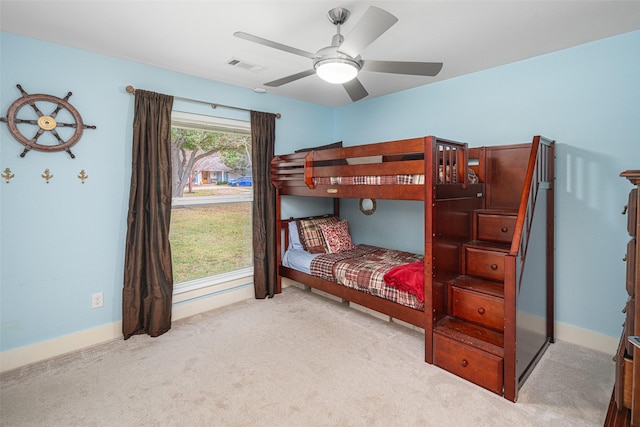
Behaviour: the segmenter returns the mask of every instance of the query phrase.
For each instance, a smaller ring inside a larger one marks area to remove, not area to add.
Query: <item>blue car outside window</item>
[[[252,186],[252,177],[250,176],[245,176],[235,179],[229,180],[229,185],[234,186]]]

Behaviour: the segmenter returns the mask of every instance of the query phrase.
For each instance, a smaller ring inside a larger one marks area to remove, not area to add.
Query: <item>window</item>
[[[251,146],[250,126],[248,122],[231,120],[179,112],[172,112],[172,143],[173,202],[169,238],[171,243],[175,293],[179,293],[181,289],[193,289],[252,274],[252,211]]]

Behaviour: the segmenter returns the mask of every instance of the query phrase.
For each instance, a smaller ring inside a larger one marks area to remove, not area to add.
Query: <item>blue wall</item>
[[[0,114],[4,115],[10,104],[21,95],[14,85],[20,83],[27,92],[62,96],[72,90],[71,103],[79,110],[85,123],[98,126],[96,130],[88,130],[73,150],[77,158],[72,160],[65,152],[49,153],[31,152],[21,159],[22,146],[13,139],[4,124],[0,124],[0,170],[10,167],[16,177],[8,184],[0,182],[0,313],[2,351],[115,322],[121,319],[120,307],[129,182],[133,97],[124,91],[125,85],[180,96],[284,114],[277,122],[276,154],[342,139],[348,145],[432,134],[465,141],[475,146],[529,141],[535,133],[557,139],[557,319],[565,323],[617,337],[621,331],[624,284],[625,219],[620,213],[630,186],[618,176],[621,170],[640,168],[640,107],[640,31],[501,67],[340,108],[332,109],[270,95],[100,55],[0,32]],[[422,247],[421,207],[419,203],[379,201],[377,213],[363,221],[354,202],[345,204],[345,216],[359,215],[354,237],[364,236],[365,229],[377,230],[371,239],[401,247]],[[90,294],[104,291],[105,309],[90,309]],[[209,108],[176,101],[175,110],[210,113]],[[224,117],[249,119],[241,113],[219,109],[214,113]],[[55,176],[48,185],[40,176],[47,167]],[[288,201],[285,215],[297,213],[297,201]],[[82,168],[90,177],[84,185],[75,177]]]
[[[121,320],[121,293],[124,263],[124,243],[131,171],[131,151],[133,107],[134,97],[124,90],[127,85],[163,93],[251,109],[282,113],[276,127],[277,149],[285,153],[304,146],[324,144],[333,141],[332,109],[253,91],[96,54],[0,32],[1,53],[0,112],[4,117],[11,103],[21,96],[15,84],[20,84],[30,94],[42,93],[63,97],[70,91],[74,93],[68,101],[81,113],[84,123],[97,126],[97,130],[85,130],[82,139],[71,149],[77,158],[71,159],[66,152],[46,153],[31,151],[23,158],[18,157],[23,148],[10,134],[6,125],[0,122],[0,169],[10,168],[16,177],[9,183],[0,182],[1,220],[0,230],[1,248],[0,299],[1,351],[42,341]],[[173,109],[247,120],[249,113],[176,101]],[[90,295],[100,291],[104,292],[105,308],[91,310]],[[48,184],[40,177],[47,167],[55,177]],[[82,168],[90,176],[84,185],[76,177]]]
[[[468,142],[472,146],[505,144],[530,141],[535,134],[557,140],[556,223],[556,319],[561,322],[613,336],[621,334],[622,309],[626,300],[624,255],[627,241],[626,218],[620,214],[632,185],[618,176],[621,171],[640,168],[640,31],[638,31],[392,95],[339,108],[335,113],[335,133],[348,145],[394,139],[432,135]],[[362,222],[355,203],[347,204],[340,212],[347,217],[359,216],[357,221],[350,221],[355,239],[366,239],[375,244],[389,241],[410,250],[419,250],[422,244],[421,209],[420,204],[408,207],[400,202],[379,203],[377,213]],[[374,236],[366,234],[367,230],[378,230]]]

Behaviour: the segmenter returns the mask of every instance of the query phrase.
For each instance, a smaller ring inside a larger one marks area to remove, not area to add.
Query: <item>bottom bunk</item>
[[[424,301],[424,264],[422,255],[363,244],[354,245],[348,233],[348,224],[333,216],[328,216],[282,220],[282,227],[285,233],[286,250],[279,268],[279,275],[389,316],[420,328],[425,328]],[[328,240],[333,247],[320,249]],[[323,234],[332,236],[325,239]]]

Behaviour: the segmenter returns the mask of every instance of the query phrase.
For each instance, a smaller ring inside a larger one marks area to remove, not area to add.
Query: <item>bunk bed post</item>
[[[555,262],[555,231],[554,227],[555,221],[555,141],[551,141],[546,151],[545,162],[550,180],[550,189],[548,197],[547,212],[547,283],[547,334],[551,343],[555,342],[554,324],[555,320],[554,313],[555,308],[554,303],[555,284],[554,280]]]
[[[456,174],[458,182],[461,182],[463,188],[468,188],[468,175],[467,171],[468,161],[468,149],[462,150],[458,147],[456,150],[457,155],[456,158],[456,167],[457,169]]]
[[[433,221],[433,208],[435,201],[434,186],[437,171],[433,161],[437,148],[433,136],[424,137],[424,166],[425,182],[431,184],[424,186],[424,261],[424,271],[425,299],[424,303],[425,357],[425,362],[433,364],[433,334],[434,318],[433,289]],[[431,175],[432,179],[425,179]]]
[[[518,388],[518,381],[516,373],[517,365],[516,360],[517,356],[516,351],[516,266],[517,258],[514,254],[504,257],[504,352],[503,359],[504,363],[503,368],[504,371],[503,376],[504,398],[514,402],[517,400]]]

